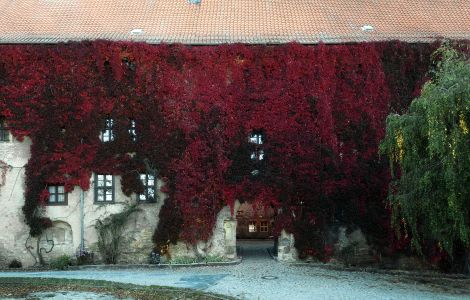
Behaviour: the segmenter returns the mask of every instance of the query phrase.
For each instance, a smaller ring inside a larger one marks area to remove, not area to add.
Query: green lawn
[[[0,277],[0,297],[7,297],[11,298],[20,297],[25,297],[30,294],[36,292],[71,291],[82,291],[113,295],[118,298],[149,299],[235,299],[230,297],[186,289],[168,287],[152,286],[144,286],[98,280],[84,280],[66,279],[44,278],[4,278]]]

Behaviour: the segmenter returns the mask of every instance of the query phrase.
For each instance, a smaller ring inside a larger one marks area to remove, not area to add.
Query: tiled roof
[[[439,38],[462,39],[470,39],[470,0],[201,0],[201,4],[192,4],[186,0],[0,0],[0,43],[52,43],[76,40],[93,40],[97,39],[146,41],[150,43],[218,44],[223,43],[251,43],[255,44],[297,42],[309,44],[318,42],[335,43],[386,40],[396,39],[409,42],[428,42]]]

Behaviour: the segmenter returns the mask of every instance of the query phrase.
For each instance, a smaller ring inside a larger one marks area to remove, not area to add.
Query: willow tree
[[[391,204],[393,225],[396,229],[411,235],[412,246],[420,253],[424,242],[431,241],[438,243],[439,247],[452,256],[455,245],[463,245],[466,249],[470,248],[470,225],[469,220],[470,196],[470,61],[464,55],[448,46],[443,46],[434,53],[434,58],[438,60],[431,80],[426,83],[422,89],[421,96],[413,101],[405,114],[401,115],[393,114],[388,116],[386,126],[386,135],[381,144],[381,152],[388,155],[391,163],[392,179],[389,191],[389,199]]]

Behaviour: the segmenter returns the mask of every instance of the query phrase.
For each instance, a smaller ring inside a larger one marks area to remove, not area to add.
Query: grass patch
[[[70,291],[84,291],[112,295],[118,298],[127,298],[147,300],[154,299],[197,299],[236,299],[231,297],[186,289],[156,286],[143,286],[132,284],[111,282],[100,280],[67,279],[57,278],[27,278],[5,277],[0,277],[0,298],[4,297],[15,298],[26,298],[30,293],[41,292]]]

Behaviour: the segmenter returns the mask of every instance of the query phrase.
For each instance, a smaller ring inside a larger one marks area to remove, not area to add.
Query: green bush
[[[68,268],[69,266],[73,265],[72,260],[69,256],[65,255],[63,255],[55,259],[53,259],[50,263],[50,267],[53,269],[64,270]]]

